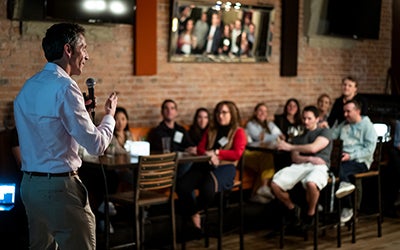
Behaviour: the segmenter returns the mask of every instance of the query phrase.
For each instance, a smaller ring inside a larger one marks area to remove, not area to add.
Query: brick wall
[[[132,126],[152,126],[160,121],[160,104],[166,97],[177,100],[181,122],[190,123],[195,109],[201,105],[212,109],[217,102],[223,99],[230,99],[236,102],[241,111],[242,117],[249,117],[256,102],[264,101],[268,104],[271,117],[275,112],[280,113],[286,100],[291,97],[297,97],[302,105],[313,104],[320,93],[325,92],[334,97],[339,96],[341,78],[350,74],[358,78],[360,83],[359,90],[364,93],[384,93],[386,73],[390,65],[391,45],[391,6],[392,0],[382,1],[380,39],[359,41],[321,37],[306,38],[303,31],[303,0],[300,0],[300,12],[298,73],[297,77],[279,77],[280,50],[281,4],[280,0],[256,0],[242,1],[249,4],[268,3],[276,7],[272,54],[270,63],[231,64],[169,63],[167,59],[169,28],[169,0],[158,0],[157,26],[158,42],[157,75],[141,77],[133,76],[133,31],[130,25],[118,25],[100,26],[86,25],[88,48],[90,59],[86,66],[82,75],[74,78],[82,89],[86,91],[85,80],[88,76],[97,78],[96,93],[98,100],[98,118],[102,112],[102,105],[108,93],[114,90],[119,91],[119,104],[128,109]],[[41,48],[41,40],[46,29],[52,23],[42,22],[23,22],[21,26],[19,22],[6,19],[6,0],[0,0],[0,121],[4,120],[9,110],[9,103],[14,99],[25,80],[43,67],[45,61]]]

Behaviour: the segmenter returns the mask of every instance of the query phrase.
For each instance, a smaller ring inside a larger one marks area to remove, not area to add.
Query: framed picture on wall
[[[238,2],[236,3],[218,1],[194,0],[172,0],[171,7],[171,18],[169,48],[169,62],[215,62],[220,63],[225,62],[229,63],[256,62],[268,62],[271,54],[272,48],[271,44],[273,35],[274,10],[273,6],[267,5],[257,6],[243,5]]]

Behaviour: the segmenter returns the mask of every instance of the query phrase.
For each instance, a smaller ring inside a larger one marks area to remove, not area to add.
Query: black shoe
[[[193,229],[193,235],[194,239],[199,240],[203,238],[204,237],[204,233],[203,229],[195,227]]]
[[[199,240],[203,238],[204,238],[204,233],[205,235],[203,228],[200,228],[196,227],[190,218],[186,218],[182,224],[182,235],[181,237],[183,241]]]
[[[294,208],[289,210],[289,215],[288,217],[290,222],[295,226],[299,225],[300,224],[300,220],[301,210],[299,206],[295,205]]]
[[[304,231],[307,231],[313,228],[315,222],[314,215],[313,216],[307,215],[304,220],[303,222],[303,226],[302,227]]]

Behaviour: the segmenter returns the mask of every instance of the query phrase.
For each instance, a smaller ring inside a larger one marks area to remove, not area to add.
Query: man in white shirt
[[[206,47],[206,53],[209,54],[218,54],[218,49],[219,47],[222,34],[221,27],[220,28],[221,23],[221,19],[218,13],[213,13],[211,19],[211,25],[208,33]]]
[[[238,20],[235,20],[234,24],[234,28],[232,29],[231,38],[232,44],[231,49],[231,53],[235,55],[238,55],[239,53],[239,48],[238,37],[242,32],[242,27],[241,22],[238,18]]]
[[[45,56],[48,62],[42,70],[26,81],[14,103],[14,111],[21,152],[23,177],[21,184],[21,197],[25,207],[28,218],[29,227],[30,249],[92,249],[96,249],[95,218],[90,208],[86,189],[76,173],[81,164],[81,160],[78,154],[78,148],[81,144],[90,154],[101,155],[106,149],[112,138],[115,123],[114,116],[118,98],[114,93],[109,96],[104,107],[105,115],[99,126],[94,125],[85,107],[84,99],[78,85],[70,76],[75,75],[80,75],[86,62],[89,58],[84,33],[84,28],[76,24],[60,23],[52,26],[48,29],[42,43]]]

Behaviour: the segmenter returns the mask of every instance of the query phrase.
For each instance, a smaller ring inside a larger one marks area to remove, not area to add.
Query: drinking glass
[[[163,137],[161,138],[162,140],[162,145],[163,153],[170,153],[171,151],[171,137]]]
[[[293,126],[289,126],[287,131],[288,137],[288,142],[292,142],[293,137],[295,137],[297,133],[297,129]]]

